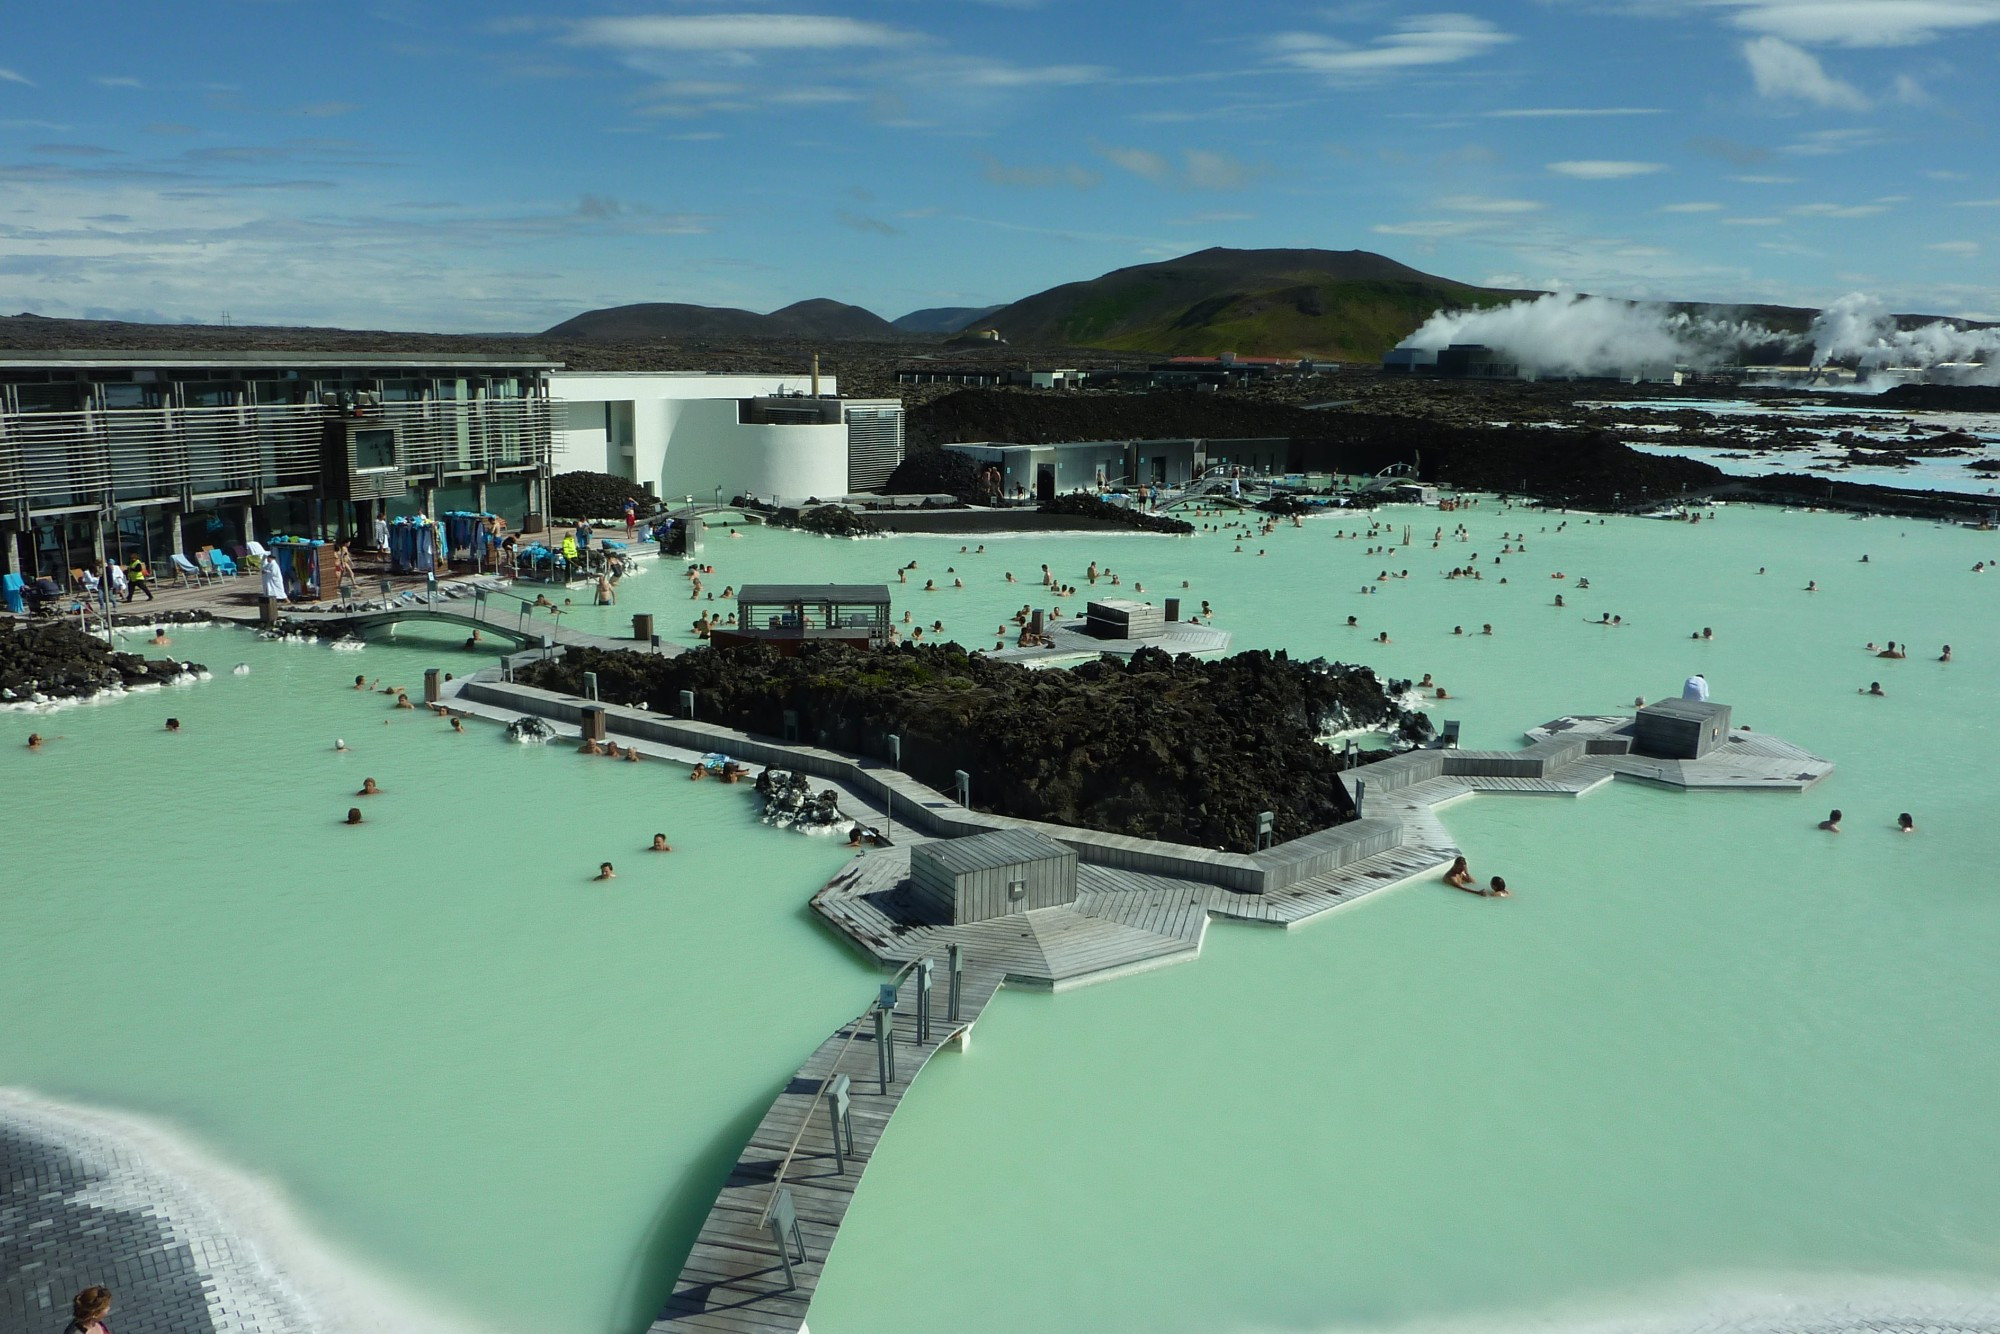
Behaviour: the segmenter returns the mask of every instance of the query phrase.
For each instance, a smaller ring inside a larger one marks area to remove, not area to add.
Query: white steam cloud
[[[1932,377],[1956,383],[2000,384],[2000,329],[1967,329],[1943,320],[1903,330],[1877,297],[1857,293],[1839,299],[1819,314],[1806,335],[1775,330],[1756,321],[1681,311],[1665,306],[1574,294],[1548,294],[1486,309],[1438,310],[1400,346],[1436,352],[1452,344],[1484,344],[1529,376],[1623,376],[1677,367],[1713,369],[1775,354],[1809,358],[1812,366],[1852,366],[1871,382],[1890,382],[1895,371],[1927,372],[1950,366]]]
[[[1642,369],[1683,365],[1705,368],[1738,362],[1745,347],[1800,341],[1757,324],[1678,312],[1665,307],[1575,294],[1549,294],[1500,306],[1474,310],[1438,311],[1401,345],[1434,351],[1455,343],[1483,344],[1501,352],[1527,376],[1589,376],[1630,374]]]
[[[1903,330],[1877,297],[1855,292],[1832,303],[1815,318],[1812,328],[1814,366],[1831,361],[1853,365],[1867,378],[1896,369],[1951,367],[1956,373],[1932,377],[1956,383],[2000,385],[2000,328],[1965,329],[1942,320]]]

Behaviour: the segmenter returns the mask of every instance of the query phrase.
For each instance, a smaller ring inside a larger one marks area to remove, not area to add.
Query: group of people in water
[[[1840,833],[1845,813],[1840,809],[1836,808],[1831,810],[1828,817],[1818,823],[1817,828],[1822,831]],[[1898,815],[1895,824],[1896,831],[1905,834],[1911,834],[1917,831],[1912,813],[1904,812]]]

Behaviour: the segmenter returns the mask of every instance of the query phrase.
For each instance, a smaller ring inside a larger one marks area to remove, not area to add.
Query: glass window
[[[354,431],[352,435],[354,462],[354,469],[358,472],[387,470],[396,467],[396,435],[393,429],[374,428]]]

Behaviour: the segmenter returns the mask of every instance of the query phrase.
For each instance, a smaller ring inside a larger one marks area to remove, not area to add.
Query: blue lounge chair
[[[237,577],[239,573],[238,568],[233,559],[218,548],[212,548],[208,553],[209,558],[217,574],[222,576]]]

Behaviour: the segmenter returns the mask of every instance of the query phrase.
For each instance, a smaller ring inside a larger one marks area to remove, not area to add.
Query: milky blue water
[[[1701,525],[1498,510],[1401,509],[1270,532],[993,538],[830,541],[761,529],[707,543],[707,592],[755,580],[939,580],[939,591],[895,584],[897,610],[975,644],[1024,603],[1048,607],[1039,565],[1078,585],[1092,559],[1147,595],[1208,601],[1239,644],[1334,656],[1444,683],[1469,745],[1513,745],[1526,725],[1669,693],[1698,669],[1741,721],[1816,749],[1840,767],[1808,796],[1675,794],[1617,785],[1581,800],[1480,798],[1444,812],[1479,874],[1503,873],[1519,892],[1501,903],[1411,884],[1289,935],[1217,924],[1198,963],[1058,997],[1001,994],[967,1054],[935,1061],[900,1112],[849,1217],[812,1314],[815,1331],[978,1330],[1386,1329],[1741,1325],[1762,1313],[1939,1309],[1985,1316],[2000,1279],[2000,1044],[2000,891],[1988,867],[2000,576],[1970,573],[2000,554],[1994,533],[1731,507]],[[341,653],[218,630],[178,632],[175,649],[219,669],[208,683],[39,716],[0,714],[0,800],[14,813],[0,923],[18,959],[0,978],[12,1014],[50,1015],[0,1032],[0,1083],[150,1117],[271,1182],[353,1265],[438,1295],[478,1328],[595,1331],[642,1329],[746,1131],[800,1058],[867,1000],[873,976],[803,906],[846,852],[756,825],[744,790],[447,729],[347,688],[355,671],[414,686],[423,665],[468,665],[455,636]],[[645,609],[679,636],[697,604],[674,566],[626,579],[618,608],[572,607],[567,622],[614,630]],[[383,783],[360,830],[337,824],[364,775]],[[1890,638],[1916,646],[1899,662],[1863,650]],[[1839,836],[1812,827],[1835,804],[1849,815]],[[638,852],[657,828],[676,843],[667,858]],[[32,727],[54,738],[32,757],[18,743]],[[1481,580],[1442,578],[1477,554]]]

